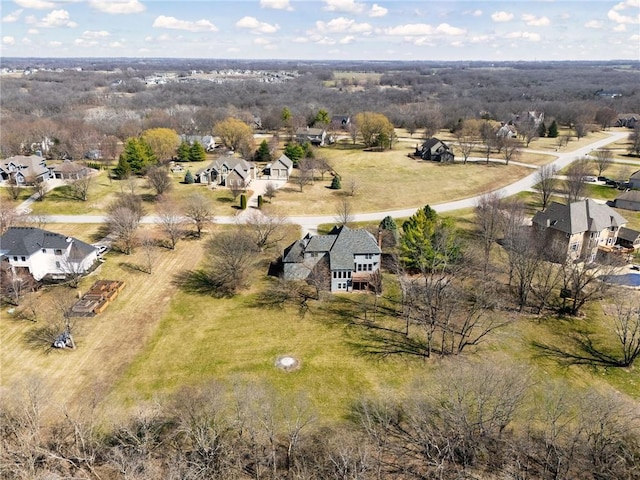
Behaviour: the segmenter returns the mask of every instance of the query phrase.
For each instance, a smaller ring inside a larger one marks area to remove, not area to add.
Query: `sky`
[[[362,0],[191,0],[0,0],[0,57],[126,57],[240,59],[456,61],[640,60],[640,0],[512,0],[482,1],[432,0],[407,1],[395,0],[366,1]]]

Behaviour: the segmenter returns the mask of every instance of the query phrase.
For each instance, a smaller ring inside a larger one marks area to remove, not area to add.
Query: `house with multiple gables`
[[[269,164],[267,164],[263,170],[263,176],[270,179],[283,179],[288,180],[292,172],[293,168],[293,161],[283,154],[281,157]]]
[[[216,146],[215,141],[213,136],[209,135],[189,135],[183,134],[180,135],[181,141],[192,145],[197,142],[208,152],[212,152]]]
[[[0,160],[0,180],[5,181],[15,181],[17,185],[32,185],[51,179],[51,173],[43,157],[35,155],[26,156],[20,155],[15,156]]]
[[[231,156],[223,156],[212,162],[206,167],[197,171],[193,179],[198,183],[204,183],[222,186],[243,188],[249,185],[256,177],[256,169],[254,164],[243,159],[235,158]]]
[[[454,153],[446,144],[437,138],[433,137],[425,141],[423,144],[416,147],[415,155],[425,160],[435,161],[444,163],[453,162],[454,160]]]
[[[326,271],[326,283],[332,293],[365,290],[372,288],[376,278],[379,274],[381,257],[381,250],[375,237],[369,232],[363,229],[351,229],[346,226],[335,227],[326,235],[308,235],[285,248],[283,256],[283,275],[285,280],[303,280],[311,278],[322,278]]]
[[[325,129],[319,128],[302,127],[297,129],[295,133],[295,138],[298,143],[304,143],[309,142],[313,145],[318,146],[324,146],[328,141],[327,137],[327,133]]]
[[[33,227],[10,227],[0,238],[0,261],[7,262],[12,270],[17,273],[28,272],[36,281],[45,280],[57,281],[65,279],[72,275],[83,274],[91,270],[98,258],[98,250],[93,246],[71,237]]]
[[[640,114],[635,114],[632,113],[628,114],[623,114],[619,115],[615,126],[620,127],[624,127],[628,128],[633,129],[635,128],[640,118]]]
[[[587,199],[566,205],[555,202],[551,203],[545,211],[537,212],[534,216],[532,222],[534,227],[546,234],[547,240],[555,251],[565,251],[569,257],[576,259],[581,258],[588,262],[595,262],[598,252],[609,253],[615,250],[620,230],[628,221],[608,205],[598,203],[591,199]]]

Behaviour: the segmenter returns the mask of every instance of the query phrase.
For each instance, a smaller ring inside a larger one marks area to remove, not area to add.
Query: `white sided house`
[[[348,292],[356,290],[367,290],[374,286],[375,277],[379,275],[381,256],[381,250],[375,237],[369,232],[363,229],[352,230],[346,226],[333,228],[329,234],[312,236],[308,234],[285,249],[283,256],[284,280],[305,280],[314,276],[318,278],[322,276],[324,268],[330,279],[330,289],[331,293],[340,292]]]
[[[69,277],[89,272],[98,258],[98,250],[93,246],[71,237],[33,227],[10,227],[0,238],[0,260],[8,263],[13,271],[17,273],[21,271],[28,272],[36,281],[45,280],[63,280]]]
[[[15,156],[0,160],[0,180],[4,181],[13,182],[18,185],[32,185],[51,179],[51,174],[47,166],[44,158],[36,155],[26,156],[22,155]]]

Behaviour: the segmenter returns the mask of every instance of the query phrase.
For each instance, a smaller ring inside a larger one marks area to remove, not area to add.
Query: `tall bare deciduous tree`
[[[173,185],[172,180],[166,168],[157,166],[153,166],[148,169],[147,174],[147,179],[151,188],[155,191],[157,196],[159,197],[168,192],[172,189]]]
[[[81,177],[74,179],[69,183],[70,190],[75,198],[82,201],[87,201],[92,183],[92,178],[89,174]]]
[[[193,194],[185,200],[184,209],[184,215],[195,225],[197,237],[201,237],[202,231],[210,224],[214,222],[214,218],[213,209],[210,200],[201,194]]]
[[[353,208],[351,202],[347,199],[343,197],[338,203],[336,207],[335,214],[335,220],[338,225],[342,226],[344,225],[349,226],[353,221],[354,217],[353,213]]]
[[[287,218],[276,211],[272,209],[265,209],[261,210],[251,210],[244,219],[244,223],[250,234],[258,250],[262,252],[269,248],[273,247],[284,239],[285,233],[284,229],[288,222]]]
[[[484,195],[479,199],[476,208],[475,222],[476,222],[478,234],[482,248],[483,254],[483,270],[486,275],[490,261],[491,253],[493,247],[503,230],[504,222],[504,215],[502,211],[502,196],[498,193],[493,192]]]
[[[181,210],[173,199],[165,199],[158,205],[156,210],[160,226],[168,241],[169,248],[173,250],[184,233],[184,230],[186,219],[183,215]]]
[[[613,162],[613,152],[608,148],[602,148],[595,151],[592,155],[594,159],[594,163],[596,166],[598,171],[597,175],[602,176],[603,172],[610,167]]]
[[[122,194],[119,198],[110,205],[107,210],[108,212],[106,221],[110,231],[115,237],[115,244],[127,255],[131,254],[136,244],[136,236],[140,221],[144,213],[141,200],[137,196],[130,194]]]
[[[628,298],[619,298],[613,309],[613,329],[616,337],[620,352],[620,365],[624,367],[630,367],[640,355],[640,306],[637,301],[634,302]]]
[[[536,184],[534,187],[539,193],[542,209],[544,210],[548,205],[550,198],[554,191],[558,182],[555,176],[557,172],[555,166],[548,164],[540,167],[536,173]]]
[[[0,235],[4,234],[8,228],[19,225],[24,219],[24,215],[15,208],[6,202],[2,202],[0,205]]]
[[[575,202],[582,199],[586,188],[585,183],[586,179],[590,172],[591,168],[588,160],[584,159],[576,159],[568,168],[565,176],[564,185],[564,192],[569,203]]]
[[[516,160],[520,157],[521,151],[520,145],[517,139],[513,138],[503,138],[500,143],[501,143],[502,151],[503,158],[505,159],[505,164],[508,165],[511,160]]]

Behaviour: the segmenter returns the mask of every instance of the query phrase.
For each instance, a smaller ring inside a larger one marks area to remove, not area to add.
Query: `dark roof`
[[[543,212],[537,212],[533,218],[533,223],[544,227],[548,227],[565,233],[574,234],[588,231],[591,232],[601,231],[612,226],[619,227],[627,223],[627,220],[610,207],[604,204],[600,204],[591,199],[587,199],[566,205],[554,202]]]
[[[623,200],[632,202],[636,202],[640,203],[640,190],[629,190],[620,194],[615,200]]]
[[[634,243],[637,241],[640,236],[640,232],[626,227],[621,227],[618,233],[618,238],[625,240],[629,242]]]
[[[422,145],[423,149],[428,150],[429,150],[435,146],[439,143],[445,144],[440,140],[434,137],[431,138],[427,139]]]
[[[332,233],[337,231],[337,237],[330,252],[330,266],[332,270],[336,269],[343,270],[353,270],[354,266],[354,255],[361,254],[379,254],[381,251],[374,236],[369,232],[363,229],[353,230],[345,226],[332,229]]]
[[[33,227],[10,227],[0,238],[0,251],[9,256],[29,256],[43,248],[52,249],[59,249],[66,250],[70,242],[73,242],[74,251],[73,253],[77,256],[84,252],[84,257],[96,248],[72,237],[67,237],[63,235]]]

